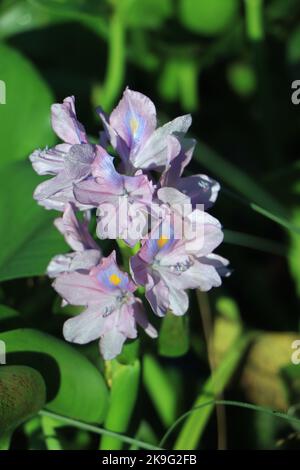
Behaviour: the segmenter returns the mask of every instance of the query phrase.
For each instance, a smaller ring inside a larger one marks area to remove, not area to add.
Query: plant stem
[[[202,391],[194,404],[194,408],[206,403],[209,397],[217,397],[224,389],[231,378],[239,363],[250,341],[253,337],[253,333],[243,335],[234,343],[219,366],[210,377],[204,386]],[[214,401],[211,404],[189,416],[184,425],[174,445],[174,449],[179,450],[193,450],[197,448],[198,442],[202,435],[211,414],[214,408]]]
[[[250,40],[255,41],[262,41],[264,38],[263,15],[263,0],[245,0],[246,14],[246,22],[247,34]]]
[[[48,416],[61,422],[67,425],[73,426],[79,429],[91,432],[96,434],[109,436],[114,437],[126,443],[136,445],[140,448],[152,450],[162,450],[160,447],[152,445],[130,437],[98,427],[69,418],[61,415],[46,411],[47,410],[42,410],[38,413],[42,416]]]
[[[103,84],[95,89],[93,93],[93,101],[97,106],[101,101],[101,105],[106,110],[110,110],[119,94],[124,80],[125,70],[125,28],[121,14],[119,10],[119,2],[116,1],[112,3],[114,9],[110,20],[108,40],[108,62],[107,62],[105,78]]]

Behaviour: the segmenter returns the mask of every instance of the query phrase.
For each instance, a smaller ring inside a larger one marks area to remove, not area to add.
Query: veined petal
[[[45,181],[38,185],[34,192],[34,198],[39,201],[46,199],[65,189],[72,188],[72,184],[70,179],[63,170],[54,177]]]
[[[126,88],[123,94],[123,96],[116,108],[111,112],[109,123],[116,132],[123,140],[126,144],[131,154],[135,152],[137,149],[142,147],[156,128],[156,110],[152,101],[146,96],[141,93]]]
[[[194,175],[185,177],[178,179],[176,183],[176,187],[182,192],[191,198],[191,202],[194,208],[198,204],[203,204],[205,210],[211,207],[215,202],[217,198],[220,188],[219,183],[205,175]]]
[[[79,344],[85,344],[90,342],[100,337],[103,333],[105,326],[105,319],[102,314],[103,310],[103,304],[99,305],[94,305],[89,307],[82,313],[76,316],[71,318],[64,323],[63,330],[63,335],[67,341]]]
[[[146,314],[141,300],[137,298],[134,304],[132,304],[133,311],[134,313],[134,317],[139,326],[141,326],[145,331],[151,338],[157,338],[158,334],[157,331],[149,322]]]
[[[50,149],[47,148],[36,150],[29,156],[29,158],[35,171],[40,175],[49,175],[47,174],[55,175],[64,169],[64,157],[70,149],[70,144],[60,144]]]
[[[81,123],[77,119],[75,109],[75,99],[73,95],[64,99],[63,103],[59,103],[53,104],[51,108],[52,116],[52,125],[53,129],[58,136],[65,142],[71,144],[79,144],[88,142],[85,129]]]
[[[50,262],[47,268],[47,275],[51,278],[56,278],[61,274],[75,271],[88,273],[91,268],[98,264],[101,258],[101,254],[99,250],[93,249],[88,249],[81,252],[76,252],[68,253],[64,255],[58,255],[53,258]]]
[[[91,275],[96,278],[100,289],[106,292],[116,292],[122,290],[133,292],[136,290],[136,287],[129,277],[127,273],[125,273],[118,268],[116,261],[116,254],[114,250],[108,257],[102,259],[99,265],[91,270]]]
[[[73,181],[79,181],[83,179],[88,177],[91,173],[92,169],[92,164],[95,158],[95,146],[90,144],[75,144],[77,145],[72,145],[69,151],[66,155],[64,159],[64,165],[65,171],[69,178]]]
[[[150,304],[153,311],[159,316],[164,316],[168,310],[170,305],[169,298],[169,290],[166,284],[162,278],[156,273],[152,272],[152,274],[148,273],[148,277],[146,287],[146,297]]]
[[[114,358],[121,353],[123,345],[127,337],[122,333],[115,329],[113,329],[103,335],[100,340],[100,351],[102,355],[105,360],[110,360]]]
[[[98,283],[96,278],[90,275],[83,274],[76,272],[64,274],[58,277],[57,277],[53,284],[54,289],[59,293],[61,297],[69,303],[75,305],[79,305],[102,304],[106,304],[111,301],[111,296],[105,292],[102,291]]]
[[[126,143],[116,131],[109,123],[109,119],[100,106],[96,110],[104,126],[105,132],[108,139],[113,148],[117,151],[126,166],[128,163],[129,149]]]
[[[168,138],[171,134],[178,133],[186,133],[191,124],[191,115],[185,115],[176,118],[157,129],[153,133],[149,138],[141,150],[132,156],[131,160],[135,168],[149,169],[156,168],[165,167],[168,161]]]
[[[100,251],[99,247],[90,234],[88,228],[88,223],[85,221],[79,221],[76,216],[74,211],[74,207],[72,204],[68,203],[65,207],[64,213],[62,218],[57,218],[54,222],[55,225],[65,238],[66,241],[73,250],[78,251],[83,251],[86,249],[95,249]]]

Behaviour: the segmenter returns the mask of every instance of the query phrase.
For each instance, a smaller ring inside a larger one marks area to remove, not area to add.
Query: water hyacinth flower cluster
[[[228,261],[213,252],[223,240],[222,228],[218,220],[206,212],[216,200],[220,187],[218,183],[205,175],[181,176],[193,155],[195,140],[185,137],[191,123],[191,115],[180,116],[160,127],[158,126],[155,105],[145,95],[127,88],[120,102],[108,117],[101,108],[97,110],[103,126],[98,143],[91,143],[85,129],[76,116],[74,97],[68,97],[62,103],[52,105],[52,127],[62,142],[53,148],[34,151],[30,157],[33,167],[38,174],[53,176],[36,187],[34,194],[36,201],[47,209],[62,211],[62,216],[54,222],[72,250],[68,253],[54,256],[47,269],[47,274],[54,279],[53,287],[62,298],[63,305],[69,304],[83,307],[82,313],[66,321],[62,332],[67,340],[81,345],[100,338],[100,351],[105,360],[112,359],[120,353],[127,338],[136,338],[138,325],[152,338],[157,337],[157,331],[148,320],[142,300],[136,294],[138,287],[143,286],[146,298],[155,314],[162,317],[169,311],[176,315],[186,314],[189,304],[187,289],[207,290],[221,285],[221,277],[228,274]],[[96,213],[98,238],[122,240],[130,247],[136,246],[130,261],[130,273],[123,272],[118,266],[115,249],[107,258],[103,256],[99,245],[89,231],[90,219]]]

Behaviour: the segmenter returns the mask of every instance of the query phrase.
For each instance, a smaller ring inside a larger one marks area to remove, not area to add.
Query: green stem
[[[94,90],[93,96],[93,100],[96,105],[101,104],[105,110],[111,109],[120,92],[124,80],[125,70],[125,29],[122,17],[119,10],[119,2],[113,2],[113,6],[114,10],[110,19],[108,41],[108,59],[104,81],[102,85]]]
[[[261,41],[264,39],[263,12],[263,0],[245,0],[246,14],[246,24],[247,34],[250,40],[255,41]]]
[[[46,446],[48,450],[63,450],[61,446],[58,438],[56,433],[56,429],[58,425],[57,420],[54,420],[52,417],[48,416],[42,416],[41,419],[41,423],[45,440]]]
[[[5,435],[0,436],[0,451],[7,450],[9,450],[11,438],[11,434],[13,433],[8,432],[10,433],[3,434]]]
[[[240,402],[232,400],[209,400],[200,405],[188,411],[178,418],[174,424],[168,430],[161,440],[159,446],[164,447],[167,440],[170,436],[176,427],[185,419],[192,414],[206,407],[208,407],[220,405],[236,407],[264,413],[270,416],[274,416],[289,422],[292,422],[300,426],[300,419],[278,411],[244,402]]]
[[[195,403],[194,408],[202,405],[207,402],[209,397],[217,397],[224,389],[230,380],[240,361],[250,341],[253,337],[253,333],[243,335],[234,343],[217,369],[213,373],[204,386],[202,391]],[[175,443],[174,449],[181,450],[193,450],[197,448],[198,442],[202,435],[208,421],[214,408],[214,400],[211,404],[189,416],[182,429]]]
[[[113,437],[125,443],[137,445],[140,448],[151,450],[162,450],[161,448],[124,435],[91,425],[57,414],[43,410],[38,413],[42,416],[48,416],[59,421],[64,424],[76,427],[76,428],[91,432],[100,435],[104,435]]]

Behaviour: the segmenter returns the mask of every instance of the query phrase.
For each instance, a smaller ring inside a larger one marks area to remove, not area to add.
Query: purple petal
[[[163,126],[155,130],[141,150],[131,158],[133,164],[136,168],[149,169],[164,167],[168,164],[168,138],[171,134],[178,133],[186,133],[191,124],[191,115],[183,115],[167,123]]]
[[[168,310],[170,305],[169,298],[169,290],[164,281],[160,278],[159,274],[152,273],[148,275],[148,280],[146,286],[146,297],[150,304],[153,311],[159,316],[164,316]]]
[[[99,250],[89,249],[82,252],[74,252],[63,255],[58,255],[53,258],[50,262],[47,268],[47,275],[51,278],[57,277],[61,274],[75,271],[88,273],[90,269],[98,264],[101,258],[101,254]]]
[[[114,329],[104,334],[100,340],[100,351],[102,355],[105,360],[111,360],[121,353],[123,345],[126,339],[125,335]]]
[[[191,198],[191,202],[194,208],[198,204],[203,204],[205,210],[211,207],[215,202],[217,198],[220,187],[219,183],[205,175],[194,175],[178,179],[176,183],[178,190],[182,192]]]
[[[136,301],[132,306],[134,312],[134,316],[136,321],[145,331],[151,338],[157,338],[158,334],[156,329],[150,324],[147,317],[141,300],[140,299],[136,299]]]
[[[122,98],[117,106],[110,115],[110,125],[122,139],[126,144],[131,154],[141,148],[156,128],[156,110],[152,101],[147,97],[141,93],[126,88]]]
[[[65,238],[66,241],[73,250],[78,251],[82,251],[89,248],[99,250],[99,248],[97,244],[92,237],[89,232],[88,223],[84,221],[82,222],[78,220],[75,214],[73,204],[68,203],[65,208],[64,212],[63,217],[55,220],[55,225]]]
[[[96,278],[100,289],[104,291],[111,292],[123,290],[127,291],[132,292],[136,290],[136,286],[130,279],[127,273],[122,272],[118,267],[116,261],[116,254],[114,250],[108,257],[102,259],[100,264],[96,267],[91,270],[91,275]]]
[[[74,144],[87,143],[87,139],[86,132],[83,126],[77,119],[75,109],[75,100],[74,95],[65,99],[62,104],[58,103],[52,105],[51,109],[52,113],[52,127],[55,132],[61,139],[63,141],[70,144]]]
[[[70,144],[60,144],[50,149],[47,148],[42,150],[36,150],[31,154],[29,158],[35,171],[40,175],[49,175],[47,174],[55,175],[61,171],[64,167],[64,157],[70,148]]]
[[[68,320],[64,324],[63,329],[63,333],[64,337],[67,341],[79,344],[85,344],[90,342],[100,337],[103,333],[105,326],[105,319],[102,314],[103,309],[103,305],[94,305],[89,307],[82,313]]]
[[[111,296],[101,290],[96,278],[90,275],[74,272],[72,273],[62,274],[61,276],[57,277],[53,284],[54,289],[58,292],[63,299],[69,303],[75,305],[102,304],[106,304],[111,300]]]
[[[88,144],[77,144],[72,146],[67,154],[64,159],[64,165],[65,171],[68,177],[73,181],[79,181],[87,177],[91,174],[92,164],[95,158],[95,146]]]

